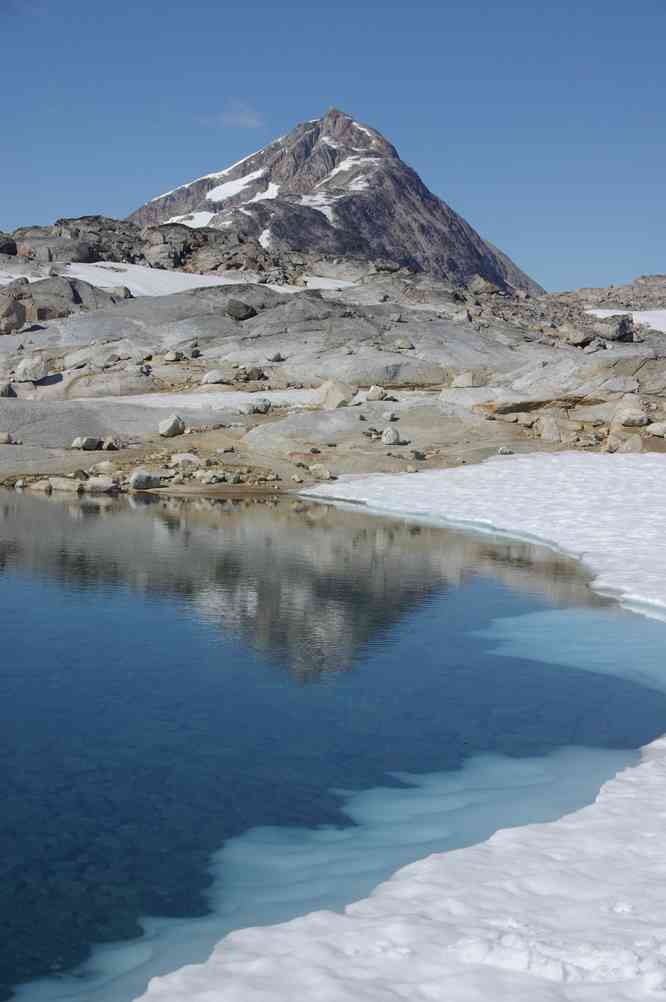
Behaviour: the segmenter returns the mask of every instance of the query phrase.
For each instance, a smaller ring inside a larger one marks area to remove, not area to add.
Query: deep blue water
[[[521,759],[575,747],[626,752],[612,767],[666,729],[666,695],[651,686],[588,665],[565,663],[541,647],[535,657],[495,650],[497,623],[506,622],[519,632],[522,618],[576,607],[577,629],[585,644],[630,622],[651,648],[654,627],[594,598],[576,567],[539,547],[421,527],[312,505],[244,506],[162,502],[133,510],[126,504],[82,504],[10,496],[2,498],[0,609],[4,656],[0,670],[0,777],[3,804],[0,831],[0,999],[17,983],[77,967],[94,945],[139,936],[141,916],[195,917],[209,911],[210,856],[228,840],[261,826],[306,828],[350,826],[342,792],[402,785],[395,772],[444,773],[489,754]],[[579,804],[572,792],[572,804],[554,803],[552,815]]]

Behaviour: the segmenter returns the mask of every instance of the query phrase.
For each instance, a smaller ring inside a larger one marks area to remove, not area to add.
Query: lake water
[[[660,689],[662,626],[625,613],[592,593],[580,568],[549,549],[487,535],[466,534],[307,502],[168,500],[73,501],[4,494],[0,496],[0,614],[5,655],[0,670],[0,924],[0,1000],[16,992],[23,1002],[124,1002],[141,994],[152,975],[204,957],[228,929],[286,919],[319,907],[339,908],[364,895],[399,866],[426,854],[480,841],[499,827],[555,818],[593,800],[602,782],[638,758],[635,750],[666,730],[666,693]]]

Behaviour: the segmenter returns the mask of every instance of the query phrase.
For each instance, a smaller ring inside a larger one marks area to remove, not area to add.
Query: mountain
[[[429,190],[380,133],[333,108],[320,119],[307,121],[261,150],[220,171],[211,173],[156,197],[128,217],[141,226],[181,222],[192,228],[208,227],[238,231],[258,240],[264,249],[278,253],[287,250],[385,260],[424,271],[457,284],[465,284],[478,274],[493,283],[540,293],[543,289],[520,269],[505,254],[484,240],[463,218]]]

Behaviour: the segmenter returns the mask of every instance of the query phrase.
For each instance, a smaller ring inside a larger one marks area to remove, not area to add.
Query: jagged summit
[[[494,282],[541,292],[540,288],[505,255],[483,240],[469,224],[426,188],[416,173],[401,160],[396,149],[380,133],[333,107],[321,118],[299,124],[288,134],[225,169],[205,175],[154,198],[128,218],[142,225],[176,222],[193,227],[233,228],[259,240],[265,250],[298,250],[329,255],[348,255],[387,259],[461,284],[478,274]]]

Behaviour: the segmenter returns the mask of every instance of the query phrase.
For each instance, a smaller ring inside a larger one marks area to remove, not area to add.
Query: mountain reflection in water
[[[4,494],[0,501],[0,572],[27,571],[85,589],[118,584],[139,592],[185,600],[188,611],[231,632],[258,651],[288,665],[295,677],[314,680],[323,672],[347,670],[360,649],[438,591],[463,583],[470,575],[490,576],[517,590],[540,594],[552,605],[601,605],[604,601],[590,591],[586,575],[575,562],[547,548],[530,543],[427,526],[302,500],[248,499],[236,501],[201,498],[125,498],[76,501]]]

